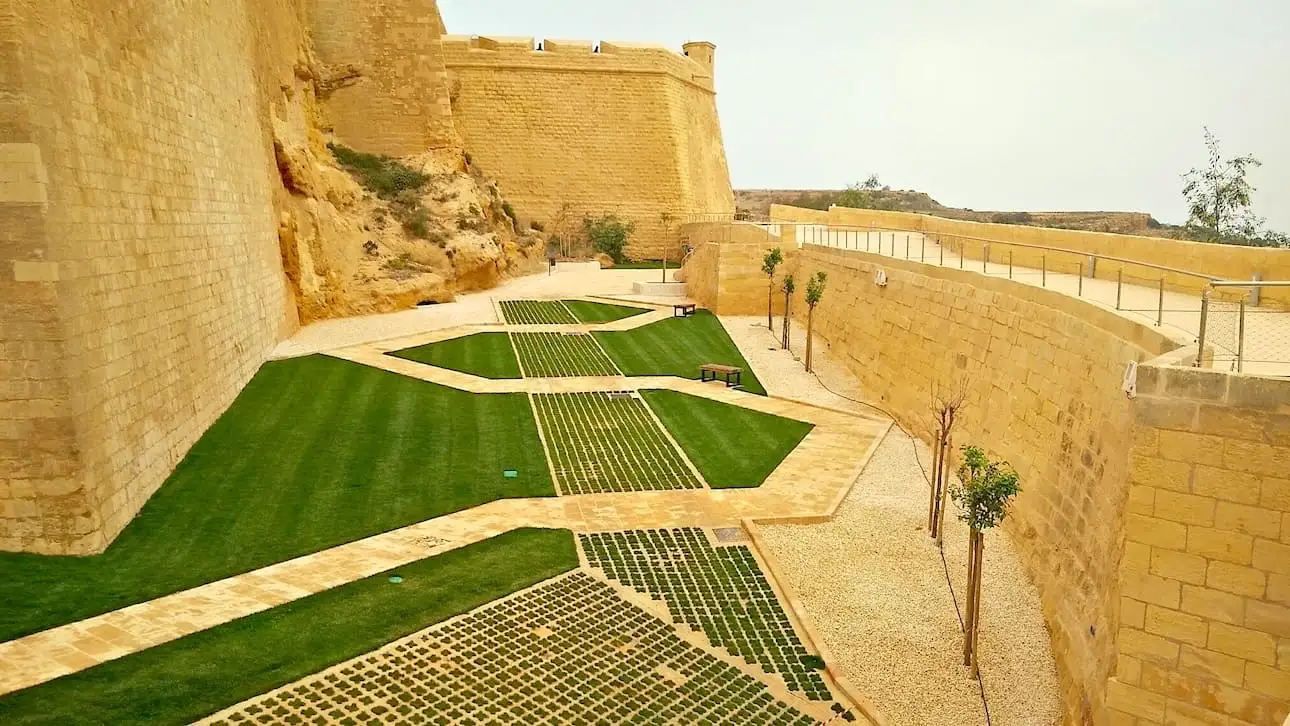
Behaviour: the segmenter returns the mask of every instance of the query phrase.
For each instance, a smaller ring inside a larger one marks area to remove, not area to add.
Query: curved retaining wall
[[[975,443],[1016,466],[1024,485],[1005,530],[1015,540],[1041,596],[1061,677],[1066,724],[1239,723],[1277,725],[1290,709],[1290,583],[1290,486],[1272,478],[1279,463],[1290,472],[1290,383],[1173,366],[1187,357],[1179,342],[1097,306],[1054,292],[974,273],[809,245],[790,257],[786,267],[803,279],[819,270],[829,273],[827,291],[814,316],[815,335],[859,380],[871,399],[880,402],[916,434],[929,438],[931,389],[965,375],[970,391],[954,443]],[[698,248],[684,272],[693,297],[722,314],[764,315],[767,287],[758,267],[763,244],[709,243]],[[1139,398],[1130,400],[1121,389],[1126,362],[1141,362]],[[885,287],[873,282],[878,267],[888,273]],[[805,325],[805,304],[795,303]]]
[[[1264,280],[1290,280],[1290,250],[1234,246],[1155,237],[956,220],[915,213],[833,207],[826,212],[772,204],[771,218],[778,221],[909,230],[930,234],[969,259],[982,259],[983,249],[976,239],[1055,247],[1086,253],[1118,257],[1235,280],[1251,280],[1257,275]],[[991,262],[1007,264],[1009,249],[1015,265],[1037,268],[1046,263],[1050,268],[1073,274],[1080,264],[1088,265],[1080,256],[998,245],[989,251]],[[1196,294],[1206,285],[1202,278],[1163,272],[1167,288]],[[1154,269],[1124,264],[1125,279],[1143,284],[1156,284],[1162,273]],[[1290,288],[1263,288],[1261,301],[1281,307],[1290,307]],[[1115,279],[1123,266],[1105,260],[1090,271],[1101,279]]]

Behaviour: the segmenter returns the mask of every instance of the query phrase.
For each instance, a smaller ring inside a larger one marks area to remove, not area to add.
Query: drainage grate
[[[736,527],[727,527],[723,528],[714,528],[713,532],[718,542],[726,543],[735,542],[745,542],[747,539],[742,528]]]

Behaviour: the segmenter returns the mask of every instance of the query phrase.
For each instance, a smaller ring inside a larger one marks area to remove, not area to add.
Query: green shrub
[[[419,206],[403,217],[401,221],[404,231],[411,236],[423,239],[430,239],[429,218],[429,214],[427,210]]]
[[[400,197],[401,193],[419,191],[429,180],[429,176],[408,167],[398,161],[387,156],[370,154],[354,150],[339,144],[332,143],[327,146],[340,165],[357,178],[361,185],[381,198],[392,201]]]
[[[533,231],[543,232],[545,229],[545,224],[535,220],[530,222],[529,226]]]
[[[504,214],[512,220],[516,220],[516,215],[515,211],[513,207],[509,201],[503,201],[501,205],[502,210]]]
[[[634,223],[624,222],[613,214],[606,214],[595,218],[588,216],[584,217],[583,222],[584,231],[596,251],[610,256],[616,264],[624,261],[623,252],[629,237],[634,229]]]

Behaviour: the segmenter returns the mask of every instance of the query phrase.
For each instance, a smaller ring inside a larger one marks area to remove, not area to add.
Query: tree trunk
[[[768,314],[767,312],[768,329],[773,333],[773,322],[772,318],[773,310],[773,293],[774,289],[773,278],[773,274],[770,278],[768,293]]]
[[[978,660],[978,638],[981,622],[981,611],[984,541],[984,535],[983,531],[976,531],[976,546],[975,591],[973,617],[972,619],[973,625],[971,633],[971,673],[974,678],[979,674]]]
[[[782,349],[790,350],[790,336],[789,332],[791,295],[786,292],[785,297],[785,304],[782,327],[782,337],[781,341]]]
[[[933,465],[929,496],[928,527],[930,537],[935,538],[936,510],[939,478],[940,458],[940,441],[942,437],[941,431],[938,427],[935,436],[933,450]]]
[[[951,440],[949,436],[947,426],[947,435],[942,444],[941,465],[941,482],[939,488],[936,537],[938,547],[943,547],[943,533],[945,517],[946,502],[948,491],[948,456],[951,449]]]
[[[964,637],[962,649],[964,666],[971,666],[973,659],[973,653],[975,624],[974,622],[977,591],[975,586],[978,568],[976,539],[978,535],[974,527],[970,532],[968,547],[969,551],[968,570],[965,588],[966,594],[964,625]]]
[[[813,320],[814,304],[808,307],[808,324],[805,357],[805,369],[808,373],[812,371],[812,340]]]

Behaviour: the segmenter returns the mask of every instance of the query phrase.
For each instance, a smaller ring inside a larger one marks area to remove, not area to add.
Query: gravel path
[[[925,529],[928,487],[910,438],[894,426],[830,523],[762,527],[764,540],[823,641],[848,679],[873,702],[892,726],[973,726],[986,724],[980,688],[961,664],[962,633],[955,601],[963,607],[966,576],[967,527],[956,519],[957,509],[947,511],[945,565]],[[1030,583],[1007,534],[987,535],[979,664],[993,726],[1052,726],[1061,720],[1058,680],[1037,591]],[[722,322],[770,393],[838,408],[867,409],[830,392],[788,352],[770,349],[777,338],[768,334],[763,317],[722,317]],[[815,369],[832,390],[863,400],[855,380],[820,346],[816,351]],[[930,449],[918,443],[922,467],[930,467]],[[804,353],[804,338],[799,330],[792,345],[798,354]],[[946,580],[946,566],[953,582],[953,595]]]
[[[793,339],[791,352],[779,348],[779,318],[775,319],[775,333],[768,332],[765,316],[719,316],[721,322],[770,395],[777,396],[844,410],[873,413],[875,412],[842,396],[863,400],[856,382],[828,357],[822,345],[813,354],[816,370],[829,387],[843,396],[830,392],[814,376],[805,372],[800,357],[804,355],[805,347],[804,333],[800,330],[790,330]]]

